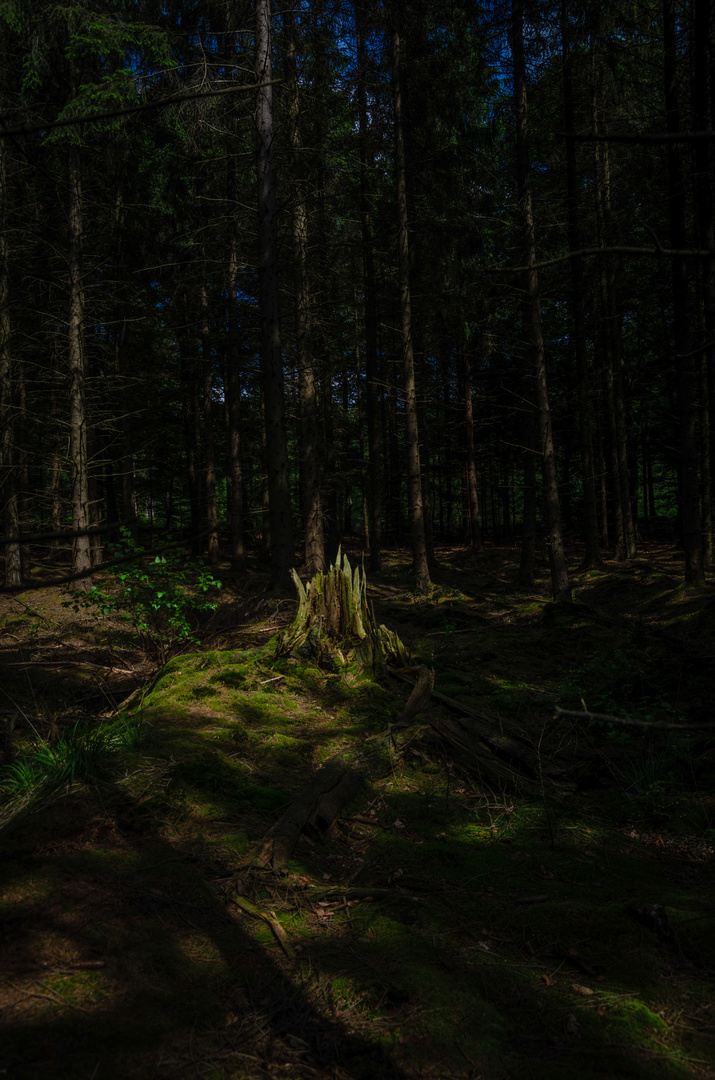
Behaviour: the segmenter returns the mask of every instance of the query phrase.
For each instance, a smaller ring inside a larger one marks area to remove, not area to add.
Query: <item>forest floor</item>
[[[329,755],[387,729],[399,717],[409,691],[404,685],[272,660],[264,645],[292,617],[293,602],[270,597],[258,566],[239,576],[223,568],[220,608],[205,623],[199,643],[158,671],[123,624],[62,606],[62,593],[43,588],[0,599],[0,784],[41,746],[58,747],[82,725],[103,735],[83,744],[94,761],[93,779],[51,791],[4,794],[0,802],[0,1014],[0,1074],[20,1078],[351,1078],[658,1078],[715,1077],[715,739],[706,729],[650,730],[553,716],[557,706],[671,724],[709,722],[714,704],[715,586],[694,591],[681,585],[681,556],[667,548],[647,544],[635,562],[581,575],[573,552],[574,606],[551,604],[545,566],[533,591],[515,587],[516,549],[440,549],[430,597],[414,596],[407,552],[392,553],[368,585],[379,616],[436,675],[435,689],[488,715],[494,724],[518,722],[536,750],[556,731],[575,762],[572,788],[545,784],[538,798],[473,780],[437,744],[416,744],[381,780],[365,786],[322,844],[303,836],[285,876],[240,877],[241,864],[316,769]]]

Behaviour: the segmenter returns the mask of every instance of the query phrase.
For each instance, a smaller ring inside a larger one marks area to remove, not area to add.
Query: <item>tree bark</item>
[[[82,212],[81,174],[79,150],[75,145],[69,148],[68,174],[69,188],[69,258],[68,364],[70,377],[69,392],[70,420],[69,429],[72,520],[73,532],[77,534],[73,542],[72,572],[79,575],[91,568],[90,538],[86,533],[89,523],[86,387],[86,365],[84,343],[84,301],[81,248],[83,219]],[[74,581],[72,588],[85,592],[93,585],[89,574]]]
[[[471,377],[471,367],[467,341],[462,345],[464,408],[464,417],[466,460],[466,476],[470,547],[474,550],[480,551],[483,545],[479,512],[478,487],[475,448]]]
[[[63,448],[62,429],[60,425],[60,406],[55,385],[52,386],[50,404],[50,413],[53,424],[53,431],[52,454],[50,472],[51,504],[51,515],[52,529],[55,534],[61,532],[63,525],[63,509],[62,486],[64,457]],[[52,547],[57,553],[62,545],[59,537],[52,541]],[[56,339],[53,337],[53,365],[57,359]]]
[[[204,278],[200,288],[201,344],[202,357],[204,461],[204,483],[208,554],[210,564],[214,567],[218,566],[219,554],[217,501],[216,492],[216,475],[213,412],[213,362],[210,337],[208,292]],[[204,275],[205,263],[202,259]]]
[[[677,361],[677,397],[680,433],[680,498],[683,542],[685,551],[685,581],[699,586],[705,579],[702,539],[699,514],[699,492],[695,427],[695,361],[690,330],[690,305],[688,269],[684,256],[672,260],[674,342]],[[677,60],[675,0],[663,0],[664,86],[667,132],[680,131],[680,123],[677,90]],[[673,248],[683,250],[686,246],[685,195],[680,147],[675,141],[667,146],[670,241]]]
[[[699,239],[699,248],[713,252],[710,259],[700,261],[704,336],[706,344],[701,359],[701,393],[702,397],[701,440],[704,557],[706,565],[713,566],[713,459],[715,448],[713,437],[712,413],[715,408],[715,225],[713,211],[711,172],[711,147],[707,140],[698,140],[695,145],[695,170],[694,177]],[[694,47],[692,100],[694,129],[704,131],[709,127],[708,64],[708,46],[715,51],[712,40],[713,30],[713,0],[695,0],[693,36]],[[712,73],[713,95],[715,95],[715,72]]]
[[[231,220],[227,263],[228,277],[227,287],[228,301],[228,351],[226,380],[228,477],[229,494],[230,555],[232,567],[239,570],[244,566],[244,522],[240,387],[241,355],[239,323],[239,307],[236,284],[238,275],[238,240],[235,216],[235,205],[230,206]],[[231,204],[236,204],[236,164],[233,157],[229,155],[228,166],[228,196]]]
[[[527,97],[523,36],[523,0],[512,0],[512,44],[514,64],[514,98],[517,126],[517,183],[527,269],[524,276],[524,292],[527,299],[537,411],[537,421],[541,451],[549,553],[553,597],[557,600],[571,600],[571,591],[562,538],[560,501],[547,386],[545,352],[540,313],[538,273],[534,265],[536,261],[535,239],[530,181],[530,166],[528,140]]]
[[[256,123],[259,141],[257,164],[260,297],[262,328],[262,365],[264,396],[270,528],[270,555],[273,586],[292,589],[290,572],[293,564],[293,538],[290,491],[290,480],[284,405],[284,386],[278,304],[278,258],[276,234],[274,143],[272,86],[263,84],[257,92]],[[272,79],[270,0],[256,0],[256,46],[255,69],[257,83],[264,84]]]
[[[533,404],[533,380],[530,374],[524,380],[524,415],[522,437],[524,446],[523,455],[523,505],[522,540],[517,582],[524,587],[533,588],[535,584],[536,510],[536,414]],[[528,297],[524,296],[522,304],[522,324],[525,339],[528,334]]]
[[[358,1],[354,6],[357,41],[357,82],[360,164],[360,196],[365,334],[366,402],[369,471],[370,569],[378,572],[381,568],[383,497],[381,477],[382,441],[379,415],[377,337],[377,311],[370,195],[370,171],[367,139],[368,123],[366,87],[366,55],[361,5]]]
[[[414,576],[416,591],[426,593],[431,585],[428,560],[423,503],[420,459],[419,430],[415,374],[410,286],[410,267],[404,134],[401,82],[401,48],[399,2],[395,0],[393,11],[392,55],[395,134],[395,160],[399,234],[399,284],[406,428],[407,440],[407,474]]]
[[[636,541],[630,494],[627,436],[621,367],[622,359],[620,328],[615,299],[616,290],[614,269],[605,258],[601,257],[598,262],[598,287],[596,302],[599,314],[598,327],[598,340],[602,354],[608,418],[608,450],[611,478],[614,555],[622,561],[636,556]],[[611,240],[610,160],[608,142],[595,144],[597,233],[600,245],[608,246]],[[600,132],[603,111],[603,78],[601,68],[597,66],[597,53],[593,49],[592,115],[594,131]],[[594,32],[594,38],[598,38],[598,24]]]
[[[193,339],[191,335],[191,320],[187,291],[183,289],[180,306],[182,327],[178,333],[180,369],[184,395],[183,408],[184,431],[186,447],[186,463],[185,476],[189,505],[192,552],[194,556],[200,555],[201,512],[199,486],[199,470],[201,446],[200,409],[200,385]]]
[[[586,344],[583,262],[580,256],[570,258],[571,282],[571,317],[572,337],[576,359],[578,386],[581,458],[583,491],[585,551],[581,569],[597,568],[602,566],[599,544],[594,458],[591,418],[592,406]],[[566,139],[568,231],[569,250],[576,253],[581,247],[580,232],[579,191],[575,140]],[[566,131],[574,131],[572,59],[568,37],[568,17],[566,0],[561,1],[561,21],[563,74],[564,126]]]
[[[303,516],[305,571],[310,577],[325,569],[325,550],[321,493],[321,464],[317,390],[311,346],[311,317],[308,260],[308,216],[305,175],[300,125],[300,103],[296,56],[296,32],[293,8],[289,5],[283,14],[287,40],[285,66],[289,97],[289,121],[292,164],[293,198],[292,224],[296,306],[296,345],[301,423],[301,444],[300,449],[302,510]]]
[[[7,147],[5,140],[0,140],[0,474],[0,490],[3,502],[2,527],[7,536],[18,536],[20,526],[15,461],[13,407],[13,396],[9,275],[9,251],[7,227],[7,204],[8,184],[6,159]],[[5,547],[5,584],[9,587],[19,587],[22,582],[20,543],[7,543]]]

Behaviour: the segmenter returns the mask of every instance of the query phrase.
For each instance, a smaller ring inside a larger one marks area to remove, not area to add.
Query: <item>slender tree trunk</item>
[[[432,459],[430,441],[430,433],[427,416],[426,398],[429,394],[426,390],[417,402],[418,429],[420,437],[421,490],[422,494],[425,543],[428,567],[432,569],[437,565],[434,550],[432,492]],[[424,350],[417,335],[416,329],[413,324],[413,335],[416,376],[416,383],[426,388],[429,384],[429,376],[424,357]]]
[[[6,157],[7,149],[5,140],[0,140],[0,404],[0,493],[3,503],[3,512],[0,521],[4,532],[9,536],[18,536],[20,528],[15,463],[11,342],[7,218],[7,172]],[[8,587],[21,586],[22,574],[20,545],[17,541],[5,544],[5,582]]]
[[[132,352],[130,343],[128,339],[129,325],[123,306],[117,312],[117,320],[120,324],[116,332],[114,348],[115,356],[114,368],[119,381],[119,396],[121,416],[120,423],[120,450],[118,463],[121,491],[121,516],[125,524],[135,528],[137,516],[137,505],[134,470],[134,404],[132,400],[130,370]]]
[[[100,476],[96,463],[94,467],[88,474],[88,491],[89,523],[91,528],[95,528],[102,523]],[[90,539],[90,550],[92,565],[97,566],[103,562],[103,549],[102,536],[98,534],[91,534]],[[95,432],[88,431],[87,443],[88,447],[88,460],[96,462],[98,458]]]
[[[206,516],[206,523],[208,532],[207,543],[210,564],[214,567],[218,566],[219,552],[217,498],[216,493],[216,475],[213,412],[213,362],[210,337],[208,291],[204,280],[201,284],[199,298],[200,303],[203,400],[204,470],[204,485]]]
[[[608,322],[612,339],[613,371],[613,380],[618,462],[618,471],[626,556],[629,560],[635,558],[637,553],[636,530],[633,514],[628,454],[627,422],[623,378],[622,343],[620,321],[616,308],[616,297],[618,292],[615,279],[614,260],[608,263],[607,281]]]
[[[471,367],[467,341],[462,346],[464,401],[464,416],[466,459],[466,479],[470,545],[473,550],[481,550],[483,546],[479,513],[478,486],[475,449],[471,377]]]
[[[618,451],[618,431],[616,416],[613,359],[611,343],[602,314],[599,336],[602,344],[604,363],[603,374],[608,424],[607,442],[611,477],[612,509],[615,559],[625,561],[627,557],[627,549],[623,513],[622,489],[620,479],[620,457]],[[605,273],[602,261],[599,270],[599,279],[601,283],[601,300],[600,309],[602,313],[605,302]]]
[[[715,448],[713,436],[712,415],[715,408],[715,226],[713,208],[711,173],[711,144],[702,138],[695,143],[695,187],[699,242],[700,249],[713,252],[710,259],[700,261],[704,336],[706,344],[701,359],[701,453],[702,471],[704,556],[706,565],[713,566],[713,459]],[[713,24],[714,0],[694,0],[694,25],[693,90],[692,94],[694,126],[696,130],[707,130],[709,122],[708,69],[708,46],[715,51],[712,39],[715,28]],[[715,69],[712,74],[712,92],[715,97]]]
[[[340,542],[338,491],[339,445],[340,436],[336,424],[336,409],[333,398],[332,371],[324,365],[322,376],[321,394],[323,422],[322,426],[324,471],[323,480],[323,494],[326,561],[331,565],[336,559]]]
[[[517,125],[517,182],[527,266],[524,281],[524,290],[527,300],[537,408],[537,421],[541,451],[550,562],[553,595],[555,600],[571,600],[571,592],[563,544],[558,483],[547,386],[545,354],[540,312],[538,273],[535,268],[536,252],[530,182],[530,166],[528,140],[527,96],[523,38],[523,0],[512,0],[512,44],[514,64],[514,97]]]
[[[390,381],[388,390],[387,413],[387,421],[389,445],[389,460],[385,461],[386,475],[385,488],[388,494],[388,518],[391,545],[401,545],[403,541],[402,486],[404,467],[401,460],[398,430],[397,410],[398,384],[397,362],[391,357],[387,376]]]
[[[270,526],[270,553],[273,584],[292,591],[293,538],[290,491],[290,480],[284,405],[284,386],[278,304],[278,259],[276,229],[273,106],[272,85],[264,85],[257,92],[256,121],[259,143],[257,166],[260,296],[262,324],[262,367],[264,392]],[[256,54],[255,67],[257,83],[265,83],[272,78],[270,0],[256,0]]]
[[[86,390],[86,366],[84,346],[84,302],[81,254],[82,228],[82,201],[79,150],[75,145],[69,148],[69,260],[68,362],[70,379],[69,392],[70,417],[69,436],[72,518],[73,531],[78,534],[73,541],[72,573],[83,573],[91,568],[90,538],[86,533],[89,522]],[[92,587],[92,576],[86,575],[72,584],[76,590],[85,591]]]
[[[189,501],[192,553],[195,557],[201,554],[201,530],[202,526],[201,503],[199,488],[199,471],[201,451],[201,430],[200,423],[199,378],[196,368],[196,359],[193,339],[191,335],[191,318],[189,310],[188,295],[185,289],[182,294],[181,305],[182,329],[179,334],[179,352],[184,399],[183,406],[184,431],[186,447],[186,487]]]
[[[615,315],[611,291],[612,284],[604,258],[600,258],[598,265],[598,285],[597,310],[599,314],[598,339],[603,360],[603,374],[608,424],[608,449],[611,479],[613,521],[614,553],[617,560],[624,561],[629,557],[628,531],[627,524],[629,483],[624,471],[627,467],[627,450],[625,443],[624,413],[619,394],[620,385],[617,373],[620,356],[616,346],[617,334],[613,325]],[[608,244],[607,210],[604,205],[605,180],[597,184],[597,201],[599,208],[599,240]],[[603,176],[608,170],[602,165],[608,149],[597,144],[597,174]]]
[[[236,284],[238,273],[238,240],[234,211],[232,207],[228,257],[228,357],[226,381],[228,477],[229,485],[230,555],[232,567],[239,570],[244,567],[244,518],[241,431],[240,377],[241,357],[239,334],[239,308]],[[230,203],[235,203],[235,161],[229,157],[228,168],[228,191]]]
[[[358,293],[358,286],[355,282],[353,304],[355,340],[355,366],[357,386],[358,459],[360,464],[360,483],[363,551],[370,551],[370,518],[369,507],[370,503],[369,488],[368,464],[366,460],[365,417],[365,388],[363,380]]]
[[[63,521],[62,480],[64,455],[63,450],[62,428],[60,426],[60,409],[54,385],[51,392],[50,411],[54,427],[51,465],[50,469],[51,501],[51,519],[53,533],[62,531]],[[52,541],[52,546],[55,551],[60,551],[61,540],[58,538]]]
[[[599,544],[595,475],[591,418],[592,407],[586,345],[583,263],[580,255],[570,258],[571,280],[571,311],[572,339],[575,351],[578,383],[581,460],[583,483],[584,527],[585,551],[581,569],[596,568],[602,566]],[[574,139],[566,139],[568,228],[569,249],[574,252],[581,248],[580,233],[579,190],[576,156],[576,145]],[[566,131],[574,131],[572,62],[568,34],[567,0],[562,0],[561,20],[563,71],[564,125]]]
[[[325,552],[321,490],[321,463],[317,389],[311,347],[311,318],[308,261],[308,212],[306,200],[306,184],[300,126],[300,104],[296,57],[296,32],[293,7],[289,5],[283,10],[287,42],[285,66],[289,97],[289,120],[294,192],[292,220],[296,308],[296,344],[301,424],[300,469],[304,536],[305,573],[311,578],[317,573],[325,570]]]
[[[523,446],[523,509],[521,554],[517,580],[520,585],[530,588],[535,585],[536,510],[536,412],[532,404],[533,394],[533,378],[530,371],[524,379],[524,398],[525,408],[522,432]],[[528,299],[525,295],[522,302],[522,324],[525,341],[528,337],[529,325]]]
[[[690,330],[690,304],[688,270],[685,257],[672,259],[674,341],[678,367],[677,396],[680,432],[680,491],[682,530],[685,553],[685,581],[698,586],[705,581],[702,538],[699,514],[699,493],[695,428],[695,357]],[[681,130],[677,94],[675,0],[663,0],[664,68],[664,84],[667,131],[672,132]],[[686,246],[685,196],[680,145],[671,142],[667,149],[670,240],[672,248],[683,250]]]
[[[616,309],[614,270],[603,257],[598,262],[598,287],[596,302],[598,313],[598,342],[603,360],[603,370],[608,418],[608,451],[611,479],[614,550],[615,557],[622,561],[635,556],[635,531],[633,523],[629,487],[627,438],[622,390],[620,327]],[[608,245],[611,241],[610,161],[608,143],[595,143],[597,232],[599,244]],[[603,76],[594,47],[593,57],[592,115],[594,131],[601,132],[603,88]],[[598,40],[598,24],[594,32],[594,39]]]
[[[609,549],[608,493],[606,479],[607,472],[603,447],[603,440],[601,424],[598,410],[596,416],[597,455],[599,474],[599,497],[601,521],[601,546],[605,549]]]
[[[261,459],[263,468],[261,479],[261,494],[262,504],[261,519],[262,523],[261,542],[261,556],[263,561],[270,565],[271,557],[271,523],[269,485],[268,480],[266,419],[265,414],[265,395],[262,389],[261,396]]]
[[[407,474],[414,575],[417,592],[426,592],[430,587],[430,581],[423,504],[420,460],[419,431],[415,375],[410,287],[410,265],[408,231],[407,194],[401,82],[401,44],[398,0],[395,0],[393,11],[393,80],[395,135],[395,157],[399,234],[399,283],[407,448]]]
[[[357,81],[360,163],[360,199],[364,296],[366,392],[366,412],[367,416],[370,506],[370,569],[378,572],[381,568],[383,497],[381,474],[382,443],[378,396],[377,315],[376,291],[371,216],[370,189],[370,168],[368,150],[368,122],[365,69],[366,59],[361,5],[358,1],[354,6],[357,40]]]

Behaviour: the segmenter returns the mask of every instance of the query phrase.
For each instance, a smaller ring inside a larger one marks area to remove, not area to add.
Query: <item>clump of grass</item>
[[[5,767],[0,784],[9,795],[21,795],[38,786],[57,787],[85,780],[105,770],[110,741],[107,729],[102,727],[90,729],[78,722],[73,729],[60,737],[54,745],[39,741],[15,762]]]
[[[79,721],[53,744],[38,739],[35,744],[13,762],[5,766],[0,774],[0,790],[11,798],[29,794],[37,789],[50,790],[86,781],[106,774],[109,769],[112,756],[117,751],[138,749],[143,737],[141,721],[123,713],[115,724],[91,727]]]

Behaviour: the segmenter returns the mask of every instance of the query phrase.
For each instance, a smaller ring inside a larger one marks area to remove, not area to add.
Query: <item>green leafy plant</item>
[[[111,571],[112,585],[108,588],[94,586],[84,594],[74,594],[63,603],[78,612],[81,608],[91,609],[98,617],[115,615],[132,626],[135,639],[161,664],[165,663],[171,649],[181,642],[192,642],[196,640],[190,618],[197,613],[216,610],[217,602],[207,594],[221,585],[203,565],[190,562],[184,551],[175,549],[147,557],[127,527],[122,527],[120,543],[108,545],[114,560],[127,559]]]

